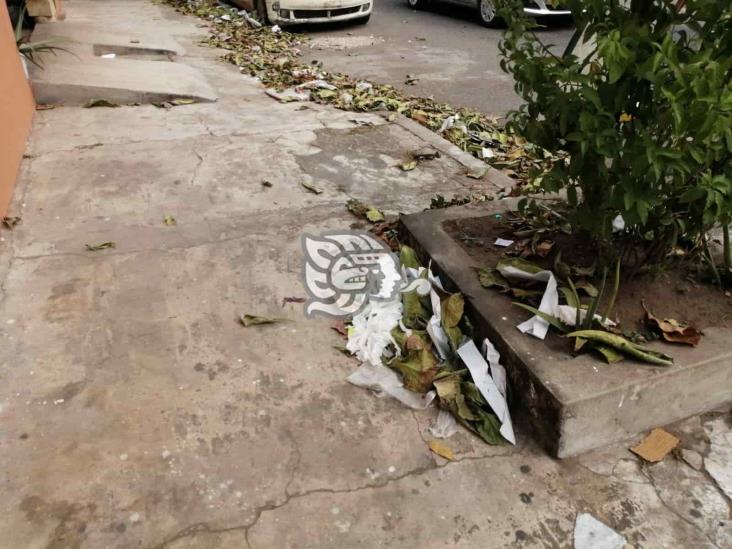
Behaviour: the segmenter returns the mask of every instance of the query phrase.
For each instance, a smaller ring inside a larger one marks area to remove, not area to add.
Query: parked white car
[[[255,8],[259,19],[266,23],[282,26],[310,23],[323,23],[349,21],[359,24],[365,24],[369,19],[372,12],[373,4],[372,0],[254,0]]]
[[[414,9],[422,9],[426,7],[434,1],[443,1],[449,3],[476,8],[478,12],[479,18],[481,23],[486,26],[495,26],[498,22],[496,0],[407,0],[408,5]],[[562,8],[553,8],[547,5],[546,0],[524,0],[524,13],[533,17],[556,16],[568,16],[572,14],[569,10]]]

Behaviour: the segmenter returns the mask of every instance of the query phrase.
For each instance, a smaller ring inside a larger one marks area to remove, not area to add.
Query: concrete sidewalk
[[[258,83],[216,59],[221,52],[197,45],[205,34],[198,21],[144,0],[66,1],[68,19],[106,24],[104,6],[115,8],[117,29],[150,30],[175,39],[187,53],[175,62],[198,69],[218,95],[219,101],[161,109],[150,106],[87,109],[68,106],[39,112],[11,213],[23,219],[13,232],[2,230],[0,246],[0,426],[3,436],[0,547],[168,548],[393,547],[571,547],[576,513],[588,512],[618,531],[635,547],[729,547],[732,542],[729,497],[719,479],[670,455],[658,465],[645,466],[622,445],[561,462],[549,459],[518,426],[518,446],[491,447],[464,431],[446,441],[458,456],[452,463],[431,454],[426,443],[436,411],[412,412],[395,401],[379,398],[344,381],[357,363],[332,348],[342,342],[326,321],[305,319],[300,304],[281,306],[285,296],[302,296],[300,235],[361,224],[344,206],[353,197],[392,213],[421,211],[433,196],[497,191],[495,183],[466,178],[462,158],[445,155],[406,173],[396,167],[408,152],[426,144],[413,130],[374,114],[354,114],[307,103],[280,104],[265,95]],[[683,447],[729,467],[730,416],[720,412],[674,426]],[[289,317],[289,323],[244,329],[236,320],[241,313]],[[115,241],[116,248],[90,253],[84,245]],[[312,182],[325,191],[315,196],[300,185]],[[174,227],[162,223],[167,214],[178,219]]]

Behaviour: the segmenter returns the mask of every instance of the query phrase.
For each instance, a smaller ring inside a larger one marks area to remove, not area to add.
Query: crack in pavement
[[[252,549],[249,534],[252,528],[255,527],[264,513],[281,509],[288,505],[292,501],[305,498],[317,494],[344,494],[355,493],[372,489],[377,490],[389,486],[406,478],[420,475],[461,463],[479,461],[509,457],[516,453],[515,448],[508,452],[489,456],[470,456],[438,464],[434,463],[428,466],[417,467],[400,475],[395,476],[377,484],[368,484],[352,488],[335,489],[331,488],[317,488],[298,493],[288,493],[289,487],[294,480],[301,457],[299,449],[295,445],[297,460],[292,475],[285,489],[285,498],[280,502],[267,503],[255,508],[253,519],[244,524],[229,527],[213,528],[206,522],[199,522],[185,528],[158,544],[149,549],[163,549],[175,541],[201,533],[212,534],[217,534],[243,530],[247,546]]]
[[[660,493],[651,473],[644,470],[641,471],[648,479],[651,487],[662,506],[674,515],[689,525],[695,530],[702,534],[704,538],[706,538],[712,546],[718,549],[721,549],[717,543],[698,525],[679,512],[677,510],[664,500]]]

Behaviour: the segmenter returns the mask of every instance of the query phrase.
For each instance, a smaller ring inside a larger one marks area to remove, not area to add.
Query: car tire
[[[478,0],[478,14],[480,22],[484,27],[494,28],[500,25],[500,19],[497,14],[496,0]]]
[[[353,20],[355,24],[359,25],[363,25],[369,22],[371,15],[371,14],[364,16]]]
[[[406,0],[409,7],[416,10],[424,9],[429,5],[430,1],[431,0]]]
[[[267,26],[270,24],[269,18],[267,13],[266,0],[255,0],[255,6],[257,18],[262,25]]]

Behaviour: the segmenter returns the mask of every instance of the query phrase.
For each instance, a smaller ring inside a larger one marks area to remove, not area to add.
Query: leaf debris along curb
[[[506,131],[496,119],[475,111],[407,94],[391,86],[362,81],[344,74],[324,71],[320,63],[304,64],[299,60],[301,49],[308,37],[280,30],[274,33],[269,27],[256,27],[248,23],[250,16],[212,0],[162,0],[182,13],[195,15],[210,22],[210,35],[204,41],[207,45],[228,50],[223,58],[239,67],[241,72],[257,78],[275,93],[289,92],[302,94],[316,82],[335,88],[317,89],[309,94],[309,100],[319,103],[329,104],[343,110],[358,112],[385,110],[397,112],[438,134],[485,164],[500,170],[520,183],[530,180],[530,172],[543,173],[559,158],[513,134]],[[472,169],[466,174],[480,179],[486,172]]]

